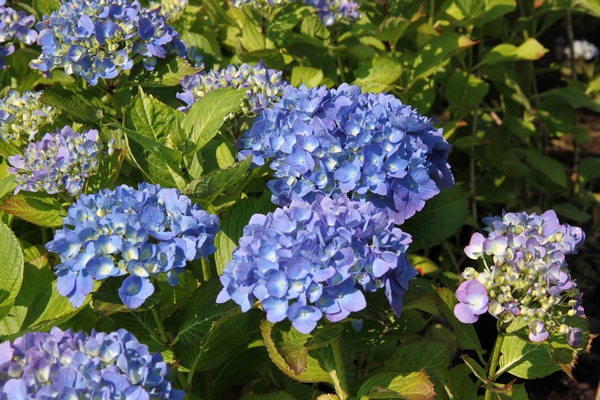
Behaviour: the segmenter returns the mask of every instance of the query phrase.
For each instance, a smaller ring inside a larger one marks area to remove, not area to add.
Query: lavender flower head
[[[170,26],[166,24],[165,17],[159,14],[158,10],[149,10],[141,6],[138,1],[120,0],[63,0],[63,5],[49,16],[44,16],[43,21],[35,26],[40,32],[37,43],[42,47],[42,54],[30,63],[31,68],[41,70],[47,77],[54,68],[63,68],[66,73],[80,76],[92,85],[97,85],[98,78],[113,79],[123,70],[130,70],[133,65],[133,59],[138,55],[142,56],[144,67],[148,70],[153,70],[159,58],[164,58],[171,53],[182,57],[186,56],[186,44],[181,41],[178,33]]]
[[[99,281],[115,276],[128,275],[118,292],[121,299],[127,308],[136,309],[155,291],[149,278],[165,276],[168,283],[174,286],[178,285],[178,277],[188,261],[208,256],[216,251],[213,243],[215,235],[219,230],[219,218],[205,211],[177,190],[143,182],[137,190],[122,184],[113,191],[106,189],[95,195],[83,195],[70,207],[62,229],[57,230],[53,240],[46,244],[48,251],[60,253],[61,263],[55,267],[58,278],[57,288],[60,294],[67,297],[76,308],[82,305],[86,295],[92,292],[95,279]]]
[[[483,220],[487,227],[483,229],[489,232],[487,238],[478,232],[473,235],[469,246],[464,249],[470,259],[482,259],[484,266],[483,273],[469,267],[461,275],[467,280],[461,284],[456,294],[459,301],[454,310],[456,317],[464,323],[474,323],[479,315],[487,311],[505,323],[510,323],[520,317],[528,324],[530,341],[544,342],[553,330],[565,335],[573,348],[581,345],[582,332],[580,328],[567,326],[565,317],[584,317],[582,294],[571,277],[564,255],[576,253],[576,247],[584,241],[585,235],[581,229],[560,223],[554,211],[550,210],[541,215],[522,213],[504,213],[502,217],[488,217]]]
[[[6,97],[0,99],[0,140],[6,141],[33,140],[35,136],[43,126],[53,123],[53,119],[59,112],[51,106],[41,103],[40,99],[43,92],[37,92],[25,91],[22,96],[15,90],[11,89]]]
[[[584,40],[575,40],[573,44],[574,54],[576,59],[591,60],[598,56],[598,49],[595,45]],[[572,58],[572,53],[571,48],[567,47],[564,51],[567,58]]]
[[[435,130],[431,122],[393,96],[385,94],[362,94],[360,87],[343,84],[337,89],[328,90],[324,87],[310,89],[287,86],[281,99],[274,107],[261,111],[250,130],[246,131],[238,140],[239,158],[244,159],[253,154],[253,163],[259,166],[269,162],[276,178],[267,184],[273,193],[272,201],[283,206],[291,201],[304,199],[309,202],[319,193],[335,197],[345,192],[355,199],[366,199],[382,210],[386,210],[398,225],[424,207],[425,201],[436,195],[440,190],[455,185],[447,160],[450,145],[443,139],[442,130]]]
[[[304,0],[304,3],[308,4],[316,8],[322,23],[326,26],[330,26],[339,21],[354,22],[360,19],[363,16],[358,12],[359,8],[359,4],[357,2],[349,0]]]
[[[221,303],[231,299],[241,306],[243,313],[251,308],[255,300],[260,300],[270,322],[278,322],[288,318],[297,330],[306,334],[313,330],[323,315],[330,321],[336,322],[345,318],[352,312],[360,311],[367,306],[362,290],[373,292],[382,288],[397,315],[401,314],[402,296],[408,287],[408,281],[418,274],[407,259],[406,251],[412,237],[394,226],[386,214],[378,211],[370,202],[358,203],[343,195],[334,200],[318,194],[313,204],[294,200],[289,207],[280,208],[266,215],[255,214],[244,229],[244,235],[220,279],[224,287],[216,301]]]
[[[37,332],[29,332],[11,342],[7,341],[0,344],[0,400],[21,399],[159,399],[182,400],[186,393],[174,388],[167,378],[170,369],[160,353],[150,354],[146,345],[142,344],[130,333],[123,329],[110,333],[100,333],[93,331],[90,336],[82,332],[64,331],[55,327],[49,333]]]
[[[4,58],[14,52],[14,42],[19,41],[28,45],[34,43],[37,37],[37,32],[31,29],[36,21],[34,15],[29,15],[24,11],[16,11],[9,7],[4,7],[5,2],[0,5],[0,70],[6,67]]]
[[[246,115],[252,114],[269,107],[279,99],[283,93],[283,89],[288,83],[280,79],[282,72],[268,69],[262,61],[256,65],[242,64],[239,68],[231,65],[220,71],[212,70],[208,72],[201,72],[194,75],[186,76],[181,82],[184,91],[175,95],[188,105],[179,107],[179,110],[186,111],[199,99],[205,96],[209,92],[224,87],[230,87],[238,89],[247,88],[245,98],[242,103],[242,112]]]
[[[16,187],[15,194],[22,190],[32,192],[43,191],[51,195],[65,190],[72,196],[78,195],[83,189],[85,182],[88,177],[97,173],[99,167],[100,159],[103,155],[103,149],[97,129],[76,133],[71,127],[67,126],[62,129],[57,129],[56,133],[47,133],[40,141],[31,143],[24,149],[24,153],[8,157],[8,161],[13,166],[8,169],[15,177]],[[108,146],[107,155],[113,154],[113,139]]]

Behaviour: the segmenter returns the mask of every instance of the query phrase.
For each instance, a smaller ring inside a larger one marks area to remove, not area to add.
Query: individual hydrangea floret
[[[554,211],[550,210],[541,215],[522,213],[504,213],[502,217],[489,217],[484,219],[488,233],[487,237],[475,232],[464,252],[470,258],[483,260],[484,270],[479,272],[469,266],[461,276],[466,279],[455,293],[459,301],[454,310],[456,317],[464,323],[473,323],[486,311],[505,323],[510,323],[520,316],[529,327],[529,340],[536,342],[545,341],[553,330],[567,336],[569,342],[574,348],[581,345],[582,329],[567,325],[566,317],[584,317],[582,294],[571,277],[564,255],[576,253],[576,248],[585,238],[584,232],[579,228],[560,223]]]
[[[59,113],[56,109],[49,105],[41,103],[40,99],[43,92],[37,92],[25,91],[22,96],[15,90],[10,90],[7,96],[0,100],[0,140],[7,141],[27,140],[31,141],[44,125],[48,125],[53,123],[53,118]]]
[[[578,59],[591,60],[598,56],[598,49],[595,45],[584,40],[575,40],[573,44],[575,58]],[[571,48],[567,47],[565,50],[565,55],[570,59],[572,54]]]
[[[63,68],[66,73],[80,76],[92,85],[97,85],[98,78],[113,79],[122,71],[131,69],[135,58],[139,55],[143,58],[143,65],[148,70],[153,70],[159,58],[164,58],[169,54],[176,54],[182,57],[186,56],[186,46],[174,29],[166,23],[165,17],[159,14],[158,9],[150,10],[142,7],[138,1],[120,0],[64,0],[60,8],[35,26],[40,31],[38,42],[42,49],[42,54],[30,63],[31,68],[41,70],[47,77],[54,68]]]
[[[35,22],[35,16],[29,15],[24,11],[16,11],[9,7],[4,7],[4,3],[0,3],[0,70],[6,67],[4,58],[14,52],[14,42],[18,41],[29,45],[34,43],[37,37],[37,32],[32,28]]]
[[[103,152],[103,147],[97,130],[91,130],[80,133],[75,132],[71,127],[67,126],[62,129],[57,129],[56,133],[47,133],[40,141],[29,143],[25,149],[23,155],[19,154],[7,158],[11,166],[9,170],[15,177],[16,187],[15,194],[22,190],[32,192],[42,191],[51,194],[67,191],[71,196],[76,196],[81,192],[88,177],[97,173]],[[112,154],[114,138],[109,144],[106,155]]]
[[[393,96],[386,94],[361,93],[360,87],[343,84],[337,89],[316,88],[312,89],[287,86],[281,99],[273,108],[262,110],[250,130],[246,131],[238,141],[239,158],[244,159],[252,155],[254,165],[269,164],[275,171],[274,179],[267,184],[273,193],[272,199],[276,204],[285,205],[294,200],[304,199],[310,202],[318,192],[333,197],[347,192],[355,199],[367,199],[383,210],[387,210],[396,223],[400,224],[422,209],[426,201],[444,189],[455,185],[447,160],[450,146],[443,137],[441,129],[435,130],[431,122]]]
[[[383,289],[396,314],[400,314],[402,307],[402,296],[408,287],[408,283],[417,273],[407,259],[406,252],[412,237],[398,229],[384,212],[380,212],[369,202],[356,202],[343,195],[334,200],[319,194],[312,204],[296,201],[267,215],[255,214],[245,228],[239,247],[235,250],[220,279],[224,287],[217,299],[218,304],[233,299],[245,313],[256,300],[260,300],[270,322],[278,322],[288,318],[296,329],[304,334],[312,331],[323,314],[329,321],[336,322],[345,318],[352,312],[360,311],[367,306],[363,290],[372,292]]]
[[[174,19],[183,13],[184,9],[188,6],[189,2],[188,0],[163,0],[159,1],[150,1],[150,9],[156,9],[160,7],[160,13],[168,19]]]
[[[242,112],[247,115],[268,108],[279,99],[283,93],[283,88],[288,84],[281,79],[282,72],[268,69],[262,61],[255,65],[243,64],[238,67],[231,65],[219,71],[213,70],[184,77],[181,83],[184,91],[175,95],[188,105],[179,108],[179,110],[186,111],[199,99],[203,97],[210,91],[225,87],[231,87],[237,89],[246,88],[245,98],[242,103]]]
[[[175,189],[142,183],[137,190],[123,184],[113,191],[106,189],[97,194],[83,195],[70,207],[62,229],[56,231],[55,238],[45,246],[50,251],[60,254],[61,263],[55,267],[58,278],[57,289],[60,294],[67,297],[76,308],[82,305],[86,295],[92,292],[94,280],[100,281],[110,277],[128,275],[118,292],[126,308],[137,309],[155,290],[150,278],[165,276],[168,283],[174,286],[178,285],[178,275],[182,273],[187,262],[215,253],[214,238],[219,229],[219,218],[202,210],[198,204],[192,205],[190,199]]]
[[[359,4],[357,2],[349,0],[304,0],[304,2],[316,8],[322,23],[326,26],[330,26],[339,21],[344,21],[353,22],[358,20],[363,16],[358,12],[359,8]]]
[[[63,331],[55,326],[49,333],[41,332],[29,332],[11,342],[7,341],[0,344],[0,400],[23,399],[160,399],[183,400],[185,392],[174,388],[168,379],[169,367],[160,353],[151,354],[146,345],[139,343],[135,336],[123,329],[110,333],[92,332],[90,336],[83,332]]]
[[[198,49],[194,46],[189,46],[187,50],[187,57],[188,61],[190,61],[192,66],[196,68],[200,68],[202,69],[204,68],[204,64],[203,60],[204,58],[203,53],[202,55],[199,49]]]

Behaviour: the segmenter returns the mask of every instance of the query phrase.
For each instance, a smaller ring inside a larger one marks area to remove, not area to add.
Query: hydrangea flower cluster
[[[574,50],[574,54],[576,59],[592,60],[594,58],[598,56],[598,49],[595,45],[584,40],[575,40],[573,44]],[[564,51],[565,51],[565,55],[570,59],[572,55],[571,48],[567,47]]]
[[[398,225],[422,209],[426,201],[443,189],[453,186],[454,182],[447,159],[450,146],[443,137],[441,129],[436,131],[431,122],[393,96],[385,94],[362,94],[360,87],[343,84],[337,89],[285,87],[281,100],[272,107],[261,111],[250,130],[246,131],[238,140],[239,158],[244,159],[251,155],[256,166],[270,161],[276,179],[267,183],[273,194],[272,201],[283,206],[294,200],[304,199],[310,202],[318,192],[333,197],[343,193],[350,193],[354,199],[367,199],[380,209],[387,211]]]
[[[179,107],[179,110],[186,111],[199,99],[203,97],[210,91],[225,87],[230,87],[238,89],[243,88],[247,89],[244,101],[242,103],[242,112],[247,115],[269,107],[279,99],[283,93],[283,89],[288,83],[281,79],[282,72],[269,69],[262,61],[256,65],[242,64],[239,68],[232,65],[219,71],[213,70],[184,77],[181,83],[184,91],[175,95],[188,105]]]
[[[97,129],[76,133],[70,126],[66,126],[62,129],[57,129],[56,133],[47,133],[41,141],[29,143],[23,153],[8,157],[8,161],[13,166],[8,169],[15,177],[16,187],[15,194],[22,190],[33,192],[43,191],[50,194],[54,194],[65,190],[72,196],[76,196],[81,192],[88,177],[97,173],[103,148]],[[112,154],[114,138],[108,145],[107,154]]]
[[[0,139],[4,141],[17,140],[27,138],[27,140],[33,140],[39,129],[46,125],[53,123],[53,118],[58,114],[58,110],[46,104],[42,104],[40,100],[42,93],[41,91],[37,92],[25,91],[22,96],[15,90],[10,90],[7,96],[0,100]]]
[[[304,0],[304,2],[316,8],[322,23],[326,26],[330,26],[339,21],[344,21],[353,22],[358,20],[363,16],[358,12],[359,8],[359,4],[357,2],[349,0]]]
[[[0,70],[6,67],[4,58],[14,52],[14,42],[19,41],[29,45],[34,43],[37,37],[37,32],[32,28],[35,22],[35,16],[29,15],[24,11],[16,11],[9,7],[4,7],[4,2],[0,6],[0,44],[5,44],[0,47]]]
[[[564,255],[576,253],[576,246],[584,241],[585,235],[581,228],[561,225],[554,211],[550,210],[541,215],[522,213],[505,213],[501,216],[484,218],[488,237],[476,232],[471,238],[470,245],[465,248],[466,255],[472,259],[482,259],[485,267],[483,273],[469,267],[461,275],[467,280],[461,284],[456,293],[459,303],[455,306],[454,313],[459,320],[465,323],[474,323],[486,311],[503,322],[508,323],[521,316],[529,327],[529,337],[531,341],[540,342],[547,339],[550,331],[556,330],[567,337],[570,344],[575,347],[581,346],[582,329],[566,326],[565,316],[583,316],[582,295],[571,276]]]
[[[352,312],[360,311],[366,307],[366,300],[361,290],[374,291],[383,288],[396,314],[400,314],[402,307],[402,296],[408,287],[408,283],[417,273],[406,257],[406,251],[412,237],[396,227],[386,214],[377,210],[370,202],[356,202],[343,195],[334,200],[319,194],[312,204],[296,201],[267,215],[255,214],[244,229],[244,235],[220,278],[224,287],[216,301],[221,303],[231,299],[241,306],[243,313],[251,308],[256,299],[260,300],[270,322],[277,322],[288,318],[297,330],[306,334],[313,330],[324,314],[327,319],[334,322],[344,319]]]
[[[123,329],[110,333],[100,333],[93,331],[90,336],[82,332],[64,331],[55,327],[49,333],[39,332],[29,332],[11,342],[7,341],[0,344],[0,400],[19,399],[163,399],[182,400],[186,392],[174,388],[167,378],[170,369],[160,353],[150,354],[146,345],[142,344],[130,333]]]
[[[167,18],[176,18],[183,13],[184,9],[188,6],[189,2],[188,0],[162,0],[160,1],[150,1],[150,8],[153,9],[160,7],[160,13]]]
[[[45,246],[49,251],[60,253],[61,263],[55,267],[58,278],[57,288],[60,294],[69,298],[74,307],[82,306],[86,295],[92,292],[94,280],[102,280],[115,276],[129,275],[123,282],[118,293],[125,306],[131,309],[139,308],[154,291],[150,277],[166,276],[167,282],[175,287],[178,283],[178,275],[183,271],[187,261],[210,255],[216,251],[213,243],[215,235],[219,230],[219,218],[203,210],[197,204],[191,205],[191,200],[175,189],[142,183],[137,190],[122,184],[113,191],[106,189],[95,195],[83,195],[70,207],[62,229],[56,231],[55,238]]]
[[[30,63],[31,68],[41,70],[46,76],[55,68],[63,68],[66,73],[79,75],[92,85],[97,85],[98,78],[113,79],[122,71],[131,69],[136,55],[142,55],[144,67],[148,70],[153,70],[158,58],[164,58],[169,54],[174,53],[184,58],[186,54],[186,46],[176,31],[166,23],[165,17],[159,14],[159,10],[149,10],[141,6],[138,1],[120,0],[63,0],[62,6],[35,26],[40,31],[38,42],[42,49],[42,54]]]

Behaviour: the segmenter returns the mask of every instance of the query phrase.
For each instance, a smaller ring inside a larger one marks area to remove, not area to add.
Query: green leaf
[[[278,392],[267,393],[269,394],[264,394],[252,395],[243,397],[244,400],[298,400],[293,396],[283,391],[276,391]]]
[[[409,89],[405,91],[401,94],[401,98],[404,104],[410,104],[414,109],[419,111],[420,114],[424,115],[428,114],[436,98],[436,83],[433,79],[425,78],[423,79],[419,79],[411,85]]]
[[[398,40],[403,34],[412,22],[411,21],[399,16],[386,18],[378,27],[375,32],[375,37],[379,40],[395,44]]]
[[[233,148],[227,143],[223,142],[217,147],[216,152],[216,158],[219,168],[223,169],[229,167],[235,163],[236,152],[235,148]]]
[[[214,171],[200,178],[193,181],[184,188],[184,193],[191,197],[194,197],[206,210],[215,201],[224,190],[240,183],[245,179],[247,171],[251,164],[251,157],[224,169]]]
[[[12,231],[7,225],[0,221],[0,245],[2,249],[0,253],[0,265],[3,265],[0,269],[0,321],[9,312],[19,292],[23,278],[24,264],[23,254],[21,248],[15,236]]]
[[[384,90],[399,78],[402,72],[401,65],[395,60],[386,56],[377,56],[371,61],[361,63],[355,73],[356,79],[353,84],[360,85],[365,90],[371,91],[375,93],[378,93]]]
[[[43,15],[48,16],[55,10],[57,10],[60,8],[61,4],[60,0],[33,0],[33,6],[35,10],[39,15],[38,19],[41,20]]]
[[[471,370],[475,376],[483,382],[487,382],[488,380],[486,372],[482,366],[476,361],[471,358],[467,355],[466,354],[461,356],[461,358],[464,362]]]
[[[175,119],[175,114],[178,112],[157,100],[152,96],[147,95],[142,91],[125,111],[124,116],[125,126],[129,129],[137,132],[142,135],[155,140],[163,145],[167,145],[167,137],[172,124]]]
[[[511,389],[512,389],[510,394],[499,394],[500,399],[503,400],[529,400],[529,398],[527,394],[526,389],[524,384],[515,384],[517,385],[512,385]]]
[[[308,88],[312,88],[318,86],[322,81],[324,76],[322,71],[318,69],[310,67],[300,66],[296,66],[292,69],[291,80],[291,84],[296,87],[299,87],[300,85],[304,85]]]
[[[573,204],[569,203],[562,203],[553,206],[553,209],[560,215],[576,222],[582,224],[586,222],[591,219],[591,215],[583,210],[579,207]]]
[[[456,336],[458,346],[462,349],[469,350],[481,350],[481,345],[479,339],[472,324],[465,324],[459,321],[455,316],[453,311],[455,306],[458,302],[453,292],[446,288],[437,288],[435,290],[439,296],[438,307],[443,315],[452,327]]]
[[[544,92],[541,97],[555,96],[561,99],[566,101],[569,105],[575,109],[580,108],[587,108],[595,112],[600,112],[600,104],[594,101],[588,97],[584,91],[577,87],[571,86],[569,87],[557,88]]]
[[[517,377],[525,379],[535,379],[547,376],[559,370],[559,367],[554,364],[551,356],[549,347],[542,344],[536,344],[526,341],[515,335],[515,336],[505,336],[501,349],[502,353],[499,363],[499,369],[495,376],[499,376],[501,373],[508,372]]]
[[[489,90],[489,84],[473,75],[463,71],[452,73],[446,82],[444,93],[451,106],[455,111],[456,115],[454,117],[459,118],[468,113],[474,108],[479,105]]]
[[[238,245],[239,238],[243,236],[243,229],[248,223],[252,215],[259,213],[264,214],[274,210],[276,206],[268,201],[251,198],[246,198],[237,202],[230,208],[227,211],[221,222],[221,229],[217,234],[215,238],[215,245],[217,248],[215,255],[215,260],[217,271],[220,275],[228,262],[232,259],[232,253]]]
[[[452,347],[450,342],[430,339],[421,339],[403,342],[396,350],[391,357],[386,363],[383,368],[384,371],[407,372],[417,372],[427,368],[446,368],[450,365],[452,353]]]
[[[564,168],[560,162],[548,156],[541,154],[537,149],[531,148],[525,150],[525,155],[527,163],[539,171],[556,184],[564,188],[568,187],[567,175]]]
[[[465,223],[468,212],[468,193],[459,188],[455,188],[444,190],[434,197],[427,201],[423,209],[412,217],[404,222],[402,226],[402,230],[412,235],[411,251],[434,246],[442,242],[443,240],[452,235]]]
[[[67,89],[60,85],[55,85],[45,90],[41,98],[42,102],[53,106],[62,110],[66,113],[70,114],[79,121],[86,123],[97,123],[103,116],[103,111],[81,93],[79,89],[73,86],[69,86],[73,91]],[[92,96],[90,92],[88,96]]]
[[[465,364],[461,364],[449,370],[449,371],[437,369],[432,372],[442,383],[446,391],[451,394],[453,399],[468,400],[477,400],[477,389],[470,376],[471,371]]]
[[[395,372],[380,372],[368,378],[362,385],[358,391],[357,397],[367,396],[369,399],[388,398],[416,400],[433,400],[435,396],[434,386],[426,372],[422,371],[418,372],[404,373],[399,374]]]
[[[241,104],[245,94],[245,90],[237,90],[230,88],[221,88],[208,93],[202,98],[195,102],[184,118],[181,123],[181,127],[185,132],[189,132],[189,140],[196,144],[193,150],[196,151],[205,146],[217,133],[219,129],[228,115],[241,110]]]
[[[132,70],[130,77],[130,85],[139,85],[143,87],[177,86],[186,75],[192,75],[201,70],[200,68],[195,68],[189,65],[184,59],[177,57],[172,57],[167,60],[160,59],[155,67],[152,71],[148,71],[143,68],[142,63],[137,63]]]
[[[57,201],[54,197],[46,194],[30,192],[21,192],[16,195],[6,198],[0,205],[0,210],[42,227],[59,227],[63,225],[63,218],[68,215],[62,204]]]
[[[0,155],[1,155],[5,158],[16,155],[17,154],[22,153],[20,148],[11,142],[0,140]]]
[[[517,60],[537,60],[541,58],[549,51],[534,38],[528,38],[518,47],[511,44],[505,43],[495,46],[483,59],[480,64],[492,65],[501,62]]]
[[[85,191],[87,194],[100,192],[102,189],[107,188],[114,189],[114,184],[117,179],[126,154],[126,149],[116,149],[112,155],[101,159],[98,171],[95,175],[90,176],[86,182]]]

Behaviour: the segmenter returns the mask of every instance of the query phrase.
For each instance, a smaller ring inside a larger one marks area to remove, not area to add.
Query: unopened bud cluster
[[[245,115],[253,114],[272,105],[283,95],[283,88],[288,83],[281,79],[282,72],[269,69],[261,62],[253,66],[244,63],[239,67],[231,65],[219,71],[213,70],[185,77],[181,82],[184,91],[177,94],[177,98],[185,102],[187,106],[179,107],[181,111],[186,111],[199,99],[203,97],[210,91],[225,87],[230,87],[238,89],[247,89],[245,98],[242,104],[242,110]]]
[[[53,123],[53,119],[59,112],[49,105],[42,104],[40,100],[42,92],[35,92],[25,91],[22,96],[15,90],[10,90],[9,94],[0,100],[0,140],[5,141],[27,140],[31,141],[43,126]]]
[[[541,215],[522,213],[506,213],[502,216],[484,218],[489,233],[487,238],[476,232],[464,251],[470,259],[483,259],[485,267],[483,273],[468,267],[461,276],[466,279],[456,292],[460,302],[455,309],[455,314],[461,322],[471,323],[477,320],[478,315],[488,312],[505,323],[509,323],[521,316],[529,326],[529,339],[535,342],[541,342],[547,339],[551,330],[567,335],[569,343],[575,347],[581,346],[582,330],[565,324],[567,315],[583,317],[582,294],[571,277],[564,255],[576,253],[576,246],[584,240],[586,234],[579,228],[560,223],[554,211],[550,210]]]

